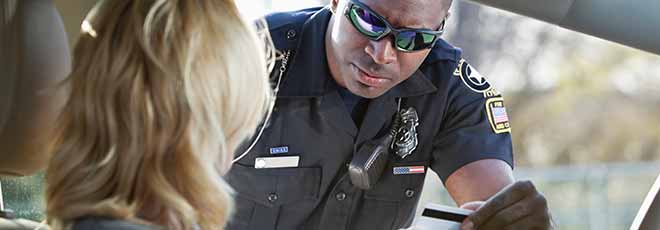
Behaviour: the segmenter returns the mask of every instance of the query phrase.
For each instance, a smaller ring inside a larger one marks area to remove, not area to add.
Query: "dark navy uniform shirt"
[[[225,178],[236,191],[236,212],[228,228],[245,230],[294,229],[397,229],[410,226],[421,193],[426,172],[433,169],[444,182],[455,171],[466,164],[483,159],[500,159],[512,165],[512,150],[508,119],[501,97],[482,76],[461,59],[461,51],[442,40],[438,42],[421,66],[412,76],[379,97],[368,101],[359,128],[353,120],[348,105],[340,94],[340,88],[331,77],[326,59],[324,40],[331,13],[327,8],[315,8],[269,15],[267,19],[275,46],[281,51],[290,50],[292,54],[281,86],[273,115],[262,137],[248,155],[235,164]],[[418,137],[419,143],[415,151],[404,159],[392,157],[375,187],[365,191],[353,186],[347,173],[347,166],[355,150],[367,141],[383,135],[388,131],[398,107],[399,98],[403,108],[414,107],[419,115]],[[300,156],[298,167],[255,169],[255,159],[261,157],[279,157]],[[271,148],[278,149],[277,154],[272,154]]]

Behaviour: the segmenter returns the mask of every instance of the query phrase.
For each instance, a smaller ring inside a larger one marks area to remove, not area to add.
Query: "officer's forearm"
[[[486,159],[473,162],[462,167],[450,175],[445,184],[446,187],[452,197],[459,206],[471,201],[484,201],[508,185],[514,182],[511,167],[504,161],[493,159]]]

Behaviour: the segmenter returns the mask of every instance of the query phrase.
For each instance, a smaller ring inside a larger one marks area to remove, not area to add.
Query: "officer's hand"
[[[472,203],[468,209],[478,209],[466,219],[461,226],[461,230],[471,230],[475,229],[482,230],[491,230],[514,229],[518,230],[527,229],[538,229],[549,230],[554,229],[551,216],[546,200],[542,194],[536,190],[535,186],[529,181],[519,181],[506,187],[484,203]]]

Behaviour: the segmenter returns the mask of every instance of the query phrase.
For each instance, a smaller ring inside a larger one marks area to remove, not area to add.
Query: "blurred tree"
[[[5,207],[7,209],[14,210],[18,217],[38,221],[44,220],[44,215],[43,211],[44,205],[44,200],[43,196],[44,192],[43,182],[44,178],[44,174],[38,174],[33,176],[18,178],[6,178],[0,179],[0,183],[2,184],[2,189]]]
[[[656,56],[601,40],[595,39],[527,18],[464,1],[456,1],[453,6],[451,19],[448,29],[447,40],[463,49],[465,58],[491,80],[494,85],[503,92],[507,100],[509,115],[512,119],[515,154],[517,165],[530,166],[565,164],[584,164],[604,162],[632,162],[660,160],[660,110],[658,106],[660,99],[660,59]]]

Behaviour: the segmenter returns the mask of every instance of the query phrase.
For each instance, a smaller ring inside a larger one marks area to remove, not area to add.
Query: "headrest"
[[[69,49],[64,27],[59,14],[51,1],[31,0],[2,0],[0,4],[0,47],[0,67],[3,73],[0,77],[0,160],[0,177],[29,175],[42,169],[48,161],[45,149],[49,132],[53,126],[63,99],[62,90],[57,89],[57,85],[65,79],[70,69]]]

